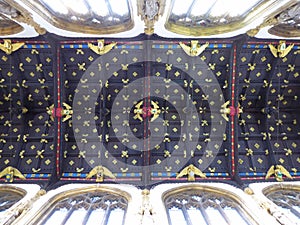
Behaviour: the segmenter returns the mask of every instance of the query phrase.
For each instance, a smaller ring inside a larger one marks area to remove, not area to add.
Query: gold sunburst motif
[[[117,43],[115,42],[110,43],[110,44],[105,45],[105,41],[104,39],[100,39],[99,41],[98,39],[98,44],[96,45],[91,44],[93,43],[88,43],[88,47],[97,54],[99,55],[103,55],[107,53],[113,49]]]
[[[276,47],[271,44],[268,45],[270,49],[270,50],[274,57],[284,58],[292,49],[294,46],[294,44],[292,44],[288,46],[286,46],[286,41],[279,41],[279,43],[277,47]]]

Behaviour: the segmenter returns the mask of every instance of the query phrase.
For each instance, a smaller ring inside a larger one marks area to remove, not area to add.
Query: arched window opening
[[[218,0],[206,2],[199,0],[186,0],[184,5],[180,1],[172,0],[171,5],[165,26],[168,31],[180,34],[197,36],[210,35],[218,33],[224,33],[236,30],[242,28],[243,25],[250,23],[253,19],[259,15],[265,10],[270,8],[271,6],[277,2],[275,1],[250,0],[246,2],[242,2],[231,0]],[[234,3],[235,7],[231,7]]]
[[[16,203],[24,197],[24,193],[18,192],[20,191],[16,191],[5,189],[0,189],[0,219],[4,214],[4,213]]]
[[[54,204],[48,216],[39,223],[41,225],[48,225],[52,224],[59,225],[69,225],[73,224],[92,225],[123,225],[125,217],[128,201],[125,197],[117,195],[107,192],[102,192],[98,191],[94,192],[83,193],[67,197],[64,198]]]
[[[165,206],[166,206],[169,223],[171,225],[187,225],[204,224],[209,225],[222,224],[226,225],[233,224],[248,225],[255,224],[251,218],[243,209],[237,201],[230,197],[221,194],[203,190],[187,190],[174,194],[168,195],[165,199]]]
[[[133,28],[133,20],[131,2],[127,0],[112,0],[108,1],[104,0],[95,1],[91,0],[77,0],[75,5],[74,1],[66,0],[25,0],[24,2],[46,20],[50,23],[58,28],[64,29],[69,31],[80,32],[84,31],[85,33],[96,34],[109,34],[127,31]]]
[[[289,189],[279,189],[271,191],[267,193],[265,193],[266,197],[268,198],[278,206],[282,209],[287,216],[295,221],[299,221],[300,219],[300,190],[292,189],[293,188]]]

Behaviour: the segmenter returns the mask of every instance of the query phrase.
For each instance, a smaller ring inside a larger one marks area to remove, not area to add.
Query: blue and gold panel
[[[63,88],[61,101],[72,107],[73,112],[72,119],[62,121],[62,132],[61,136],[63,153],[61,160],[62,179],[78,179],[85,180],[91,170],[98,166],[102,166],[112,173],[103,180],[128,182],[135,178],[138,185],[148,185],[159,180],[175,179],[177,174],[186,166],[190,164],[200,167],[210,177],[229,176],[231,168],[227,162],[230,154],[229,131],[227,127],[228,113],[220,111],[229,97],[231,50],[232,44],[218,43],[209,44],[206,51],[201,55],[195,58],[188,56],[180,46],[178,42],[141,41],[121,42],[114,43],[114,40],[96,41],[60,42],[62,84]],[[102,54],[99,45],[113,46],[110,51]],[[99,53],[93,50],[98,41]]]
[[[1,106],[0,111],[0,126],[1,138],[0,161],[0,170],[2,171],[9,167],[17,169],[26,179],[35,178],[48,179],[53,170],[55,153],[54,150],[54,121],[51,120],[49,108],[54,104],[54,94],[53,89],[54,85],[53,56],[51,50],[51,46],[45,41],[17,40],[9,40],[12,45],[20,46],[17,51],[9,54],[0,51],[0,77],[1,87],[0,102]],[[15,174],[16,178],[21,177]]]
[[[253,42],[245,43],[242,48],[239,60],[241,65],[237,68],[238,74],[238,87],[239,103],[243,111],[242,115],[239,118],[239,131],[238,135],[239,143],[239,165],[240,175],[244,177],[264,179],[270,167],[278,165],[283,166],[291,174],[295,174],[300,165],[297,160],[299,153],[299,149],[298,142],[300,129],[297,114],[299,114],[299,84],[298,75],[300,63],[298,53],[299,44],[290,42],[285,42],[281,41],[259,42]]]
[[[135,101],[140,101],[142,98],[142,83],[137,83],[135,88],[126,88],[129,83],[144,77],[144,72],[143,63],[138,62],[142,57],[138,50],[143,48],[141,42],[130,44],[125,43],[116,45],[114,48],[115,53],[111,54],[99,55],[90,49],[87,45],[94,44],[92,40],[89,44],[87,42],[73,43],[65,42],[61,44],[62,74],[63,74],[62,85],[64,86],[61,101],[73,107],[73,110],[77,112],[77,116],[73,116],[71,120],[62,123],[62,148],[65,149],[61,159],[62,167],[62,179],[85,179],[92,168],[100,165],[106,167],[113,173],[117,180],[128,179],[141,179],[141,175],[137,166],[143,165],[142,151],[143,145],[140,144],[130,143],[127,133],[131,132],[138,138],[143,138],[144,124],[140,121],[134,121],[121,119],[119,115],[133,115],[132,105],[126,104],[121,107],[117,107],[122,102],[126,102],[130,96],[135,95]],[[82,94],[81,99],[76,97],[86,90],[90,90],[86,94]],[[128,57],[129,51],[137,51]],[[112,114],[112,108],[114,104],[117,105]],[[130,165],[131,169],[127,168],[126,165]],[[113,125],[112,120],[115,121]]]

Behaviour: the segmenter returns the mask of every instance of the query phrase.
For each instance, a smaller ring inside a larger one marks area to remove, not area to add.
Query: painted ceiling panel
[[[189,174],[180,176],[181,171],[192,165],[200,170],[195,179],[199,181],[219,180],[242,183],[246,180],[264,180],[268,170],[273,165],[282,165],[297,179],[299,164],[299,89],[298,74],[300,61],[298,56],[299,42],[287,41],[286,46],[293,46],[288,54],[283,58],[277,57],[269,50],[269,43],[276,47],[280,42],[252,39],[245,41],[242,36],[234,39],[224,39],[198,40],[199,47],[208,43],[204,51],[195,57],[191,57],[181,48],[179,43],[190,46],[190,40],[169,40],[149,39],[139,36],[132,40],[118,39],[106,39],[103,46],[113,45],[106,55],[93,50],[88,46],[96,46],[103,40],[91,39],[68,39],[50,35],[44,37],[50,42],[40,41],[24,40],[25,44],[19,49],[11,54],[1,53],[1,83],[0,152],[1,170],[11,166],[19,170],[27,180],[23,181],[16,176],[14,182],[29,182],[34,180],[47,185],[55,185],[60,182],[96,182],[98,173],[90,174],[93,169],[105,169],[104,182],[132,183],[138,186],[147,186],[162,182],[186,182]]]
[[[36,177],[44,179],[50,176],[54,163],[53,157],[54,155],[54,124],[46,110],[54,103],[52,62],[53,63],[49,44],[38,41],[34,43],[26,41],[17,54],[15,53],[8,55],[3,52],[1,54],[1,96],[1,138],[2,142],[1,153],[1,164],[4,168],[9,165],[15,168],[19,168],[26,178]]]

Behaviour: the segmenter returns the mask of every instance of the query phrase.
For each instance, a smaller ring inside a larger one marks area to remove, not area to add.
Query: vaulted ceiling
[[[299,12],[298,1],[249,1],[249,5],[241,5],[239,11],[220,7],[220,1],[214,1],[200,8],[202,1],[189,1],[183,6],[177,1],[99,1],[102,11],[91,1],[78,1],[73,5],[68,1],[1,1],[2,50],[0,54],[0,171],[10,166],[16,169],[25,176],[16,176],[13,182],[40,182],[46,187],[68,182],[100,182],[102,178],[97,178],[90,173],[93,168],[104,169],[104,182],[131,183],[143,187],[162,182],[185,182],[188,178],[180,173],[187,165],[193,165],[201,171],[195,170],[199,181],[224,181],[242,185],[250,181],[264,181],[270,168],[277,165],[283,166],[294,179],[299,179],[300,152],[299,99],[300,90],[299,73],[300,69]],[[279,179],[272,173],[270,180]],[[2,177],[1,182],[8,181]]]

